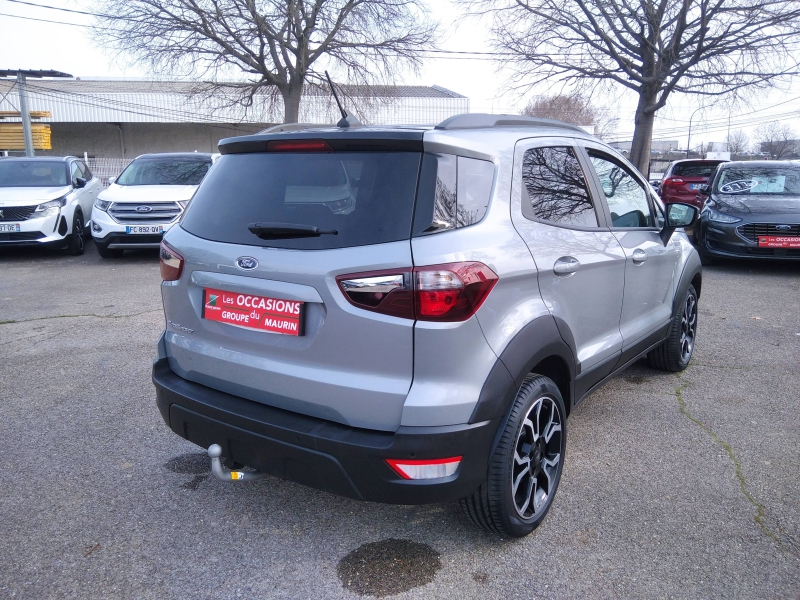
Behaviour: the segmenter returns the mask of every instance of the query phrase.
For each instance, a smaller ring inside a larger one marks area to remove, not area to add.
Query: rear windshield
[[[44,161],[40,160],[22,161],[14,160],[12,161],[0,161],[0,187],[58,187],[68,185],[65,161]]]
[[[745,166],[723,169],[716,183],[716,191],[727,194],[768,195],[789,195],[796,196],[800,195],[800,168],[782,167],[778,168],[766,167],[752,167]]]
[[[330,249],[383,243],[410,238],[416,188],[421,156],[419,152],[342,152],[338,153],[252,153],[223,155],[197,191],[181,223],[184,229],[198,237],[221,242],[293,249]],[[324,231],[337,231],[336,235],[326,234],[316,237],[263,240],[247,228],[252,223],[312,226]]]
[[[210,160],[170,158],[141,158],[133,161],[123,172],[115,182],[120,185],[130,186],[139,185],[199,185],[212,164]]]
[[[708,178],[716,169],[719,163],[690,163],[680,163],[674,166],[673,177],[703,177]]]

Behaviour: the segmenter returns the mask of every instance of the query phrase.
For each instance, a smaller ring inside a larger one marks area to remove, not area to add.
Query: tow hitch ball
[[[234,481],[255,481],[266,477],[266,473],[252,472],[232,471],[228,472],[224,469],[221,463],[220,458],[222,451],[221,445],[213,444],[208,449],[208,455],[211,459],[212,474],[218,479],[225,482]]]

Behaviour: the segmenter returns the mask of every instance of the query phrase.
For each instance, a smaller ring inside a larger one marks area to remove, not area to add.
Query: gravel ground
[[[202,450],[168,431],[156,409],[149,370],[163,323],[155,252],[127,253],[122,260],[102,261],[91,244],[82,258],[40,250],[0,250],[0,598],[354,598],[391,595],[397,598],[800,598],[800,264],[733,263],[706,269],[700,304],[699,340],[691,366],[681,375],[658,373],[640,362],[584,401],[570,417],[567,456],[559,494],[544,524],[525,540],[505,540],[476,530],[453,505],[392,506],[355,502],[272,478],[250,484],[224,484],[209,477],[209,463]]]

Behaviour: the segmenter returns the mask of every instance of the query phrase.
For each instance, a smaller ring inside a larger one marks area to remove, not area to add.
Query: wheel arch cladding
[[[486,380],[469,423],[481,422],[506,415],[515,396],[526,376],[533,372],[548,377],[554,381],[561,393],[568,415],[572,404],[572,384],[575,378],[575,361],[573,352],[562,337],[552,316],[544,316],[532,321],[519,331],[502,352]]]
[[[696,252],[691,252],[684,266],[673,300],[673,313],[678,303],[682,302],[685,295],[690,285],[694,287],[699,300],[702,284],[702,268],[699,256]]]

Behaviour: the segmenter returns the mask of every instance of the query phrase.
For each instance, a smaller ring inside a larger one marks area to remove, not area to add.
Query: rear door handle
[[[644,263],[647,259],[647,253],[638,248],[633,251],[632,256],[633,263],[638,265]]]
[[[558,258],[554,264],[553,270],[556,275],[561,276],[567,276],[575,273],[579,269],[580,265],[579,261],[576,258],[569,256]]]

